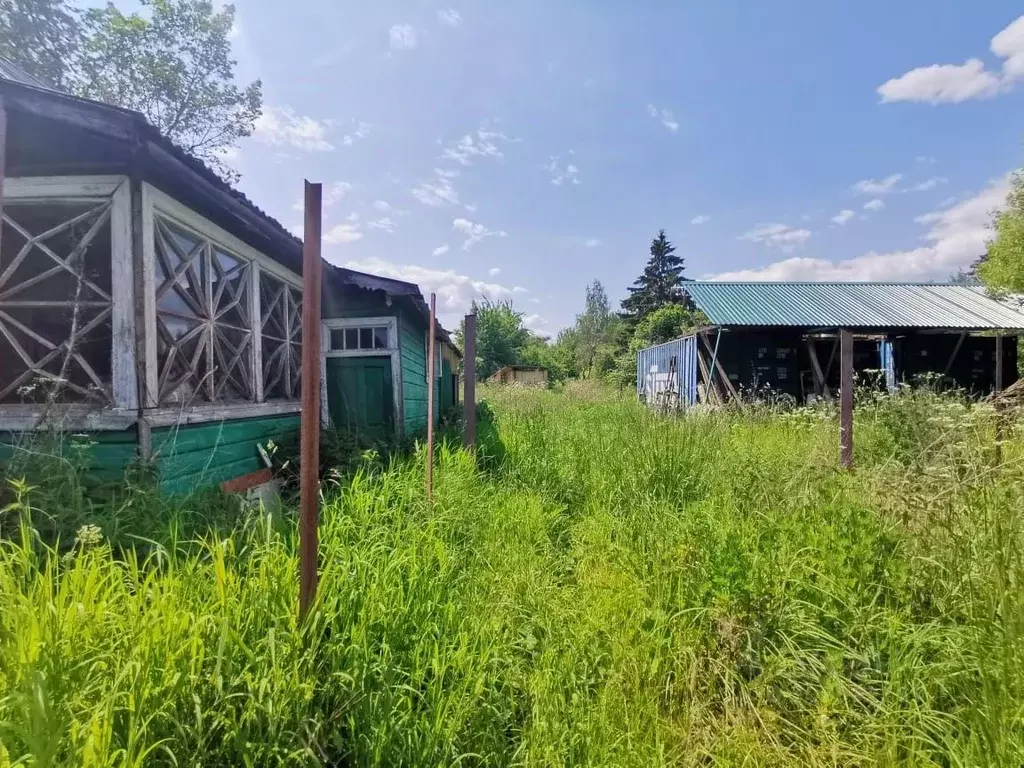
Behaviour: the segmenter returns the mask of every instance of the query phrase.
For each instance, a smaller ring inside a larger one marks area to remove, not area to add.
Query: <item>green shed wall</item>
[[[445,411],[454,405],[454,394],[452,386],[452,372],[451,363],[446,359],[442,359],[441,372],[442,374],[439,383],[439,390],[441,411]]]
[[[298,444],[300,419],[296,414],[275,417],[244,419],[162,428],[153,431],[153,448],[162,490],[169,493],[186,493],[197,488],[213,486],[227,480],[245,475],[265,468],[257,447],[272,440],[284,449],[294,449]]]
[[[405,436],[411,436],[426,429],[427,419],[427,406],[425,326],[404,312],[399,315],[400,350],[402,377],[403,426]]]
[[[126,430],[110,431],[76,432],[55,435],[44,432],[32,433],[0,432],[0,461],[5,463],[12,460],[23,461],[29,458],[27,451],[46,453],[55,457],[80,458],[83,462],[88,475],[99,481],[109,481],[121,479],[126,468],[136,457],[137,441],[135,427]]]

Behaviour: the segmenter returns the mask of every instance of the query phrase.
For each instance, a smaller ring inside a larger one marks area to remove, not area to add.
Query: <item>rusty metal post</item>
[[[299,548],[300,571],[300,617],[306,616],[315,598],[317,589],[319,480],[320,373],[321,273],[321,244],[322,184],[306,181],[304,203],[302,336],[300,488]]]
[[[840,437],[841,463],[842,467],[847,469],[852,468],[854,459],[853,452],[853,424],[854,390],[853,335],[848,329],[840,329]]]
[[[433,502],[434,431],[435,408],[434,404],[435,390],[435,359],[436,337],[436,295],[431,292],[430,301],[429,330],[428,335],[428,363],[427,368],[428,384],[427,391],[428,397],[427,420],[427,451],[426,484],[428,504]]]
[[[463,438],[464,446],[470,450],[475,450],[476,444],[476,369],[475,365],[476,351],[476,314],[470,314],[465,316],[464,325],[464,372],[465,380],[464,403],[464,431]]]

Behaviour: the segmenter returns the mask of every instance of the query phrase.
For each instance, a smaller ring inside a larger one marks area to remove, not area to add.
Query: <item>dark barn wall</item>
[[[943,374],[961,334],[955,333],[944,334],[911,334],[895,340],[896,360],[899,381],[912,384],[926,374]],[[996,339],[990,336],[966,336],[949,369],[947,383],[976,395],[986,395],[995,389],[995,359]],[[1003,387],[1008,386],[1017,380],[1017,346],[1013,337],[1005,337],[1003,345]]]
[[[723,331],[718,350],[718,358],[733,386],[746,392],[759,391],[769,387],[773,392],[789,394],[799,399],[801,395],[800,371],[807,354],[802,349],[801,331],[781,328],[779,330],[745,330]],[[703,354],[707,364],[711,364],[712,353],[704,349]],[[711,333],[707,338],[712,351],[715,345],[715,334]]]

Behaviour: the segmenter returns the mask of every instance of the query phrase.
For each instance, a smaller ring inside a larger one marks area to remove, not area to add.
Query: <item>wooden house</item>
[[[180,150],[137,113],[53,91],[22,77],[6,63],[0,72],[0,461],[10,457],[32,432],[84,436],[90,468],[97,477],[116,477],[137,457],[153,462],[164,490],[176,492],[217,484],[236,491],[260,485],[270,478],[259,448],[269,441],[288,446],[298,440],[301,380],[301,242],[199,161]],[[322,301],[322,421],[377,437],[412,436],[426,427],[426,356],[429,314],[420,289],[412,284],[325,265]],[[439,325],[438,406],[452,399],[458,351]]]
[[[497,384],[518,384],[526,386],[546,386],[548,381],[548,370],[542,367],[515,365],[509,365],[501,368],[489,377],[488,383]]]

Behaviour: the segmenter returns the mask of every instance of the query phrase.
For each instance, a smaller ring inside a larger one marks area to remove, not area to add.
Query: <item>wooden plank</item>
[[[829,358],[824,371],[824,376],[826,383],[831,373],[832,368],[836,359],[840,344],[838,336],[833,343],[830,353]]]
[[[256,403],[264,403],[264,383],[262,353],[262,314],[260,286],[260,268],[258,263],[250,261],[249,288],[250,293],[248,305],[251,326],[254,330],[253,335],[253,352],[251,356],[251,372],[253,384],[254,398]]]
[[[2,93],[0,95],[0,238],[2,238],[2,220],[3,216],[5,195],[9,194],[6,190],[7,184],[5,180],[6,174],[7,132],[7,113]],[[2,239],[0,239],[0,245],[2,245]]]
[[[136,411],[122,411],[111,409],[100,409],[93,406],[81,404],[57,404],[41,405],[13,404],[0,406],[0,430],[23,431],[39,429],[103,431],[122,431],[132,426],[137,420]]]
[[[100,176],[41,176],[12,178],[7,180],[7,194],[10,199],[52,201],[61,199],[80,202],[87,199],[97,202],[109,200],[125,180],[126,176],[112,175]]]
[[[853,335],[848,329],[840,329],[840,450],[841,464],[846,470],[853,467],[853,434],[854,372]]]
[[[435,379],[435,356],[436,334],[435,330],[436,316],[436,294],[431,293],[430,300],[430,312],[427,339],[427,388],[428,392],[427,409],[427,452],[426,483],[427,499],[429,504],[433,504],[433,474],[434,452],[434,424],[435,412],[434,395],[436,386]]]
[[[155,248],[154,222],[151,202],[147,198],[146,186],[142,181],[137,157],[130,181],[134,289],[136,300],[135,305],[136,373],[138,392],[137,400],[139,417],[138,426],[139,454],[141,459],[148,460],[152,454],[152,429],[147,417],[148,411],[156,407],[159,401],[159,387],[157,363],[156,299],[154,256]]]
[[[139,404],[136,355],[135,302],[135,283],[134,278],[131,191],[130,180],[124,179],[113,196],[110,221],[111,225],[112,322],[112,392],[115,406],[121,409],[137,409]]]
[[[224,481],[220,483],[220,489],[227,493],[241,493],[255,487],[272,481],[273,477],[271,470],[264,467],[263,469]]]
[[[813,339],[807,337],[806,342],[815,382],[815,394],[829,398],[830,394],[825,377],[818,360],[815,343]]]
[[[464,321],[464,342],[465,346],[464,371],[465,380],[464,387],[464,447],[475,452],[477,438],[476,409],[476,314],[467,314]]]
[[[729,379],[720,359],[715,357],[715,367],[718,373],[723,386],[740,408],[744,409],[742,401],[735,387]],[[714,352],[709,342],[704,334],[697,334],[708,353],[714,356]]]
[[[300,568],[300,617],[306,616],[316,596],[317,586],[319,483],[318,479],[319,461],[320,393],[321,270],[322,184],[305,181],[304,214],[302,322],[301,429],[299,550]]]
[[[952,352],[943,371],[944,376],[948,375],[957,356],[968,334],[964,332],[959,335],[959,336]]]
[[[1004,387],[1004,361],[1003,336],[1000,334],[995,337],[995,374],[994,391],[998,393],[1002,392]]]

